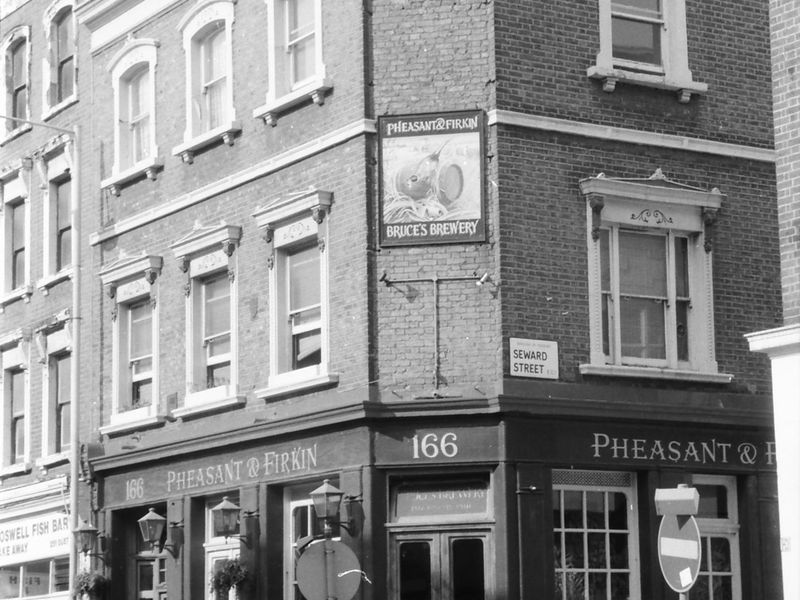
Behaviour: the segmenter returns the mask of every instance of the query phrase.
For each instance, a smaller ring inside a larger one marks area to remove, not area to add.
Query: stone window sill
[[[336,373],[308,373],[293,372],[281,374],[271,379],[267,388],[255,391],[255,396],[260,399],[268,400],[301,392],[307,392],[312,390],[337,384],[340,376]]]
[[[158,172],[164,167],[164,162],[162,158],[157,156],[153,156],[140,161],[130,167],[111,176],[101,181],[101,188],[110,190],[114,196],[119,196],[122,188],[128,183],[144,176],[155,182]]]
[[[70,457],[69,452],[65,450],[65,452],[56,453],[41,457],[36,460],[36,467],[49,468],[68,462]]]
[[[16,463],[0,468],[0,479],[16,475],[28,473],[32,470],[32,464],[27,461],[26,462]]]
[[[609,93],[615,91],[617,83],[623,83],[677,92],[679,102],[688,103],[693,95],[705,94],[708,89],[707,84],[689,80],[675,80],[666,75],[645,73],[616,68],[609,68],[593,65],[587,69],[587,76],[593,79],[598,79],[602,81],[604,91]]]
[[[279,115],[293,107],[309,100],[309,99],[318,105],[324,104],[324,98],[326,93],[333,89],[332,83],[326,79],[317,79],[306,85],[289,93],[268,101],[263,105],[253,110],[253,118],[262,118],[267,125],[275,126]]]
[[[229,122],[201,134],[177,146],[172,149],[172,155],[180,156],[183,162],[188,164],[192,164],[194,159],[194,155],[200,150],[221,140],[226,144],[232,146],[234,142],[235,135],[241,132],[241,123],[238,121],[229,121]]]
[[[32,129],[32,125],[28,123],[25,123],[6,133],[6,134],[0,142],[0,145],[3,145],[9,142]]]
[[[28,303],[33,293],[33,288],[29,284],[15,289],[7,293],[0,297],[0,313],[8,305],[21,299]]]
[[[48,107],[46,111],[42,114],[42,120],[45,121],[55,116],[69,107],[77,103],[78,101],[77,95],[73,94],[73,95],[63,100],[59,103],[51,107]]]
[[[655,379],[678,381],[686,381],[725,384],[732,382],[733,374],[705,372],[677,369],[615,365],[604,365],[582,364],[578,366],[582,375]]]
[[[183,407],[177,408],[172,411],[172,417],[185,419],[237,407],[244,405],[246,400],[244,396],[236,394],[235,386],[230,385],[226,385],[186,395]]]
[[[167,416],[158,414],[152,415],[148,414],[144,415],[138,410],[135,410],[112,415],[110,424],[100,427],[99,430],[102,435],[112,435],[137,430],[158,427],[167,421]]]
[[[37,287],[43,295],[48,295],[49,289],[62,282],[72,278],[73,274],[73,268],[70,266],[56,273],[43,277],[37,281]]]

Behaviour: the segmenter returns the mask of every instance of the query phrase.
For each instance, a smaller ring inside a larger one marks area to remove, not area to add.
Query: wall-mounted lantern
[[[248,519],[259,517],[257,511],[243,511],[240,506],[229,500],[225,495],[220,503],[211,508],[213,534],[215,537],[234,538],[239,538],[248,548],[251,547],[250,528],[243,526],[244,534],[237,533],[241,518]]]
[[[98,558],[105,563],[104,549],[105,543],[105,536],[95,527],[82,518],[78,527],[73,531],[78,549],[84,556],[93,556]],[[96,540],[99,540],[101,553],[96,553],[92,552],[95,546]]]
[[[165,544],[161,547],[160,542],[167,519],[156,513],[154,508],[150,507],[146,515],[139,519],[138,522],[143,541],[150,545],[151,549],[167,550],[173,557],[177,558],[182,544],[182,540],[183,526],[182,522],[169,522],[169,529],[170,537],[173,541],[173,544]]]

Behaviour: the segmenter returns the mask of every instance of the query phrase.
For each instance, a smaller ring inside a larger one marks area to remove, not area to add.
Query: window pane
[[[18,118],[27,119],[27,104],[28,100],[26,87],[15,91],[14,90],[13,106],[12,108],[13,114],[11,115]],[[21,124],[10,120],[9,123],[9,128],[13,129]]]
[[[610,291],[610,256],[609,241],[610,231],[607,229],[601,229],[599,242],[600,242],[601,277],[601,290],[605,292]]]
[[[131,360],[141,357],[149,357],[152,353],[152,309],[148,301],[130,307],[130,358]]]
[[[14,250],[20,249],[25,247],[25,207],[24,203],[19,203],[11,208],[12,212],[12,246]]]
[[[666,270],[667,262],[665,240],[663,236],[641,234],[619,231],[620,290],[621,294],[643,295],[666,298],[667,292],[667,283]]]
[[[661,14],[660,0],[613,0],[612,5],[612,10],[617,11],[621,11],[640,14],[647,14],[656,16]]]
[[[12,431],[13,449],[14,458],[18,460],[24,457],[25,453],[25,440],[24,433],[25,423],[24,416],[20,416],[12,418]]]
[[[649,299],[627,298],[621,298],[620,308],[622,356],[652,359],[662,359],[666,358],[665,339],[665,325],[664,306],[662,302]]]
[[[225,363],[225,364],[209,366],[207,369],[207,376],[206,387],[209,388],[230,384],[231,379],[230,372],[230,363]]]
[[[431,600],[431,559],[429,542],[404,542],[399,545],[399,576],[400,600]]]
[[[71,195],[71,181],[68,179],[61,181],[54,186],[56,213],[56,224],[58,229],[64,229],[70,225]]]
[[[688,240],[684,237],[676,237],[674,241],[675,261],[675,268],[676,296],[685,298],[689,296],[688,267]]]
[[[132,408],[138,408],[152,405],[152,384],[151,380],[136,381],[132,386],[132,396],[131,400]]]
[[[723,485],[698,484],[694,486],[697,490],[700,497],[697,518],[728,518],[728,514],[727,505],[728,501],[727,487]]]
[[[583,495],[581,492],[569,491],[564,491],[564,526],[567,528],[583,528],[583,522],[582,513],[583,515],[582,500]]]
[[[61,101],[71,96],[73,92],[73,77],[74,61],[71,57],[65,60],[59,65],[58,74],[58,100]]]
[[[17,415],[24,414],[25,409],[24,396],[24,371],[10,371],[11,401],[11,411],[12,415]]]
[[[605,521],[604,492],[586,492],[586,506],[587,528],[592,529],[605,528]]]
[[[292,336],[293,338],[293,369],[298,369],[319,364],[321,361],[321,334],[319,329]]]
[[[299,309],[319,304],[320,300],[320,263],[319,250],[315,245],[288,256],[289,265],[290,311],[293,312]]]
[[[203,284],[205,304],[205,313],[204,334],[206,338],[212,337],[230,330],[230,283],[226,273],[223,276],[208,280]]]
[[[314,27],[314,0],[290,0],[288,3],[289,19],[289,41],[293,42],[299,38],[313,31]]]
[[[8,566],[6,567],[0,567],[0,599],[20,598],[20,566]]]
[[[34,596],[43,595],[49,593],[50,560],[27,563],[24,567],[24,574],[25,596]]]
[[[730,543],[728,539],[719,537],[713,537],[710,539],[711,557],[711,568],[714,573],[729,573],[731,570],[731,562]]]
[[[620,17],[612,17],[613,54],[614,58],[656,65],[661,65],[661,24],[638,21]]]
[[[313,35],[299,42],[295,45],[293,50],[294,66],[294,83],[307,79],[313,76],[315,71],[315,41]]]
[[[154,581],[153,576],[153,562],[137,562],[138,572],[138,588],[139,592],[152,590]]]
[[[26,84],[26,77],[25,60],[27,45],[25,41],[20,41],[11,51],[11,63],[12,71],[11,76],[13,87],[18,87]]]
[[[59,18],[56,24],[56,42],[59,61],[72,54],[72,15],[70,10],[65,10]]]
[[[620,529],[624,530],[628,528],[627,519],[627,500],[625,494],[617,492],[614,493],[608,492],[610,506],[609,509],[609,529]]]
[[[483,600],[485,596],[483,544],[482,539],[457,539],[452,541],[451,550],[452,555],[451,580],[453,592],[452,600]]]
[[[54,376],[55,380],[53,384],[56,391],[56,395],[54,404],[56,421],[55,451],[59,452],[65,449],[69,446],[70,434],[70,379],[71,359],[70,355],[65,355],[54,358]]]
[[[63,591],[67,591],[69,588],[69,560],[66,558],[56,558],[54,561],[54,575],[53,590],[54,592]]]

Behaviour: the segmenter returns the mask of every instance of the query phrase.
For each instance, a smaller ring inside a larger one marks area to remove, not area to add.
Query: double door
[[[456,529],[445,531],[405,531],[390,534],[391,600],[491,600],[492,574],[490,570],[491,542],[491,532],[483,530]]]

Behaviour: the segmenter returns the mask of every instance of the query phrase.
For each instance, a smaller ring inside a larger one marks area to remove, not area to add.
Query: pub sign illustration
[[[382,246],[391,246],[449,243],[485,242],[485,221],[483,196],[484,114],[480,111],[384,117],[379,119],[381,179],[380,232]]]

